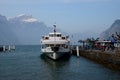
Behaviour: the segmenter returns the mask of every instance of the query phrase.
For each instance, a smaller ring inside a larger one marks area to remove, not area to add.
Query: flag
[[[52,25],[54,26],[54,32],[56,32],[56,25]]]

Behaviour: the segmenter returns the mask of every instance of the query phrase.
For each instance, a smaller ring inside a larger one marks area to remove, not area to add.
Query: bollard
[[[80,47],[76,46],[77,56],[79,56],[79,48]]]

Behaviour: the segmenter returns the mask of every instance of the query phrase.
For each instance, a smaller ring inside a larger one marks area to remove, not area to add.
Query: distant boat
[[[42,44],[41,49],[42,53],[46,55],[54,60],[58,59],[63,56],[65,55],[63,54],[68,54],[70,51],[70,41],[69,37],[61,34],[62,33],[56,32],[56,25],[54,25],[54,32],[50,33],[48,34],[50,35],[46,35],[42,37],[41,42],[41,46]]]

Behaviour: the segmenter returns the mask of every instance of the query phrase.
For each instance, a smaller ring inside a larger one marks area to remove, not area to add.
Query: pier
[[[77,46],[71,46],[71,54],[74,55],[78,56],[79,58],[81,56],[93,61],[103,65],[112,69],[120,70],[120,48],[118,48],[118,47],[113,50],[112,49],[108,50],[104,49],[98,49],[100,50],[96,49],[90,49],[92,48],[88,49],[84,47],[84,48],[80,46],[76,45]]]
[[[0,45],[0,52],[11,51],[11,50],[15,50],[15,45]]]

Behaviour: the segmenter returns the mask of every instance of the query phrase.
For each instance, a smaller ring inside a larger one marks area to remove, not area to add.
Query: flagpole
[[[53,27],[54,25],[54,40],[56,44],[56,25],[54,23]],[[55,45],[54,44],[54,46],[55,46]]]

